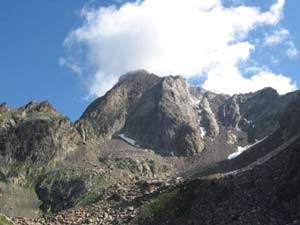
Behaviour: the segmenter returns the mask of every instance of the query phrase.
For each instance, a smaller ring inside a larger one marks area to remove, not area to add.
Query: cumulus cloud
[[[266,34],[265,39],[264,41],[265,45],[270,45],[270,46],[279,44],[281,43],[290,37],[290,34],[288,30],[286,29],[282,29],[274,31],[271,35],[267,35]]]
[[[72,31],[65,40],[65,46],[69,53],[65,58],[69,65],[77,65],[81,64],[85,74],[89,89],[89,96],[101,96],[116,82],[121,75],[131,70],[144,69],[162,76],[179,74],[187,78],[206,77],[203,87],[217,92],[230,93],[245,92],[259,89],[265,86],[272,86],[279,89],[277,83],[281,82],[280,92],[282,93],[290,91],[295,88],[290,79],[280,74],[276,75],[270,72],[259,73],[250,78],[245,78],[240,70],[239,65],[248,61],[256,47],[249,39],[249,33],[258,27],[267,26],[276,26],[282,18],[285,0],[277,0],[268,11],[263,12],[257,7],[240,6],[224,7],[221,0],[144,0],[131,3],[125,3],[118,7],[114,6],[95,8],[83,8],[82,13],[83,22],[82,26]],[[85,56],[78,59],[79,52]],[[234,88],[229,84],[235,82]]]
[[[293,58],[297,56],[298,55],[298,51],[293,41],[289,31],[287,29],[281,28],[282,29],[275,30],[272,34],[268,35],[266,35],[264,41],[264,45],[269,46],[273,46],[281,44],[284,45],[285,52],[286,54],[289,58]]]
[[[281,74],[275,74],[267,69],[263,68],[257,68],[251,71],[252,75],[248,78],[243,77],[236,67],[229,67],[225,68],[219,67],[210,71],[207,79],[202,86],[206,89],[211,90],[217,93],[225,93],[230,94],[254,92],[265,87],[272,87],[277,90],[279,94],[284,94],[291,91],[297,90],[296,83],[293,83],[291,79]],[[231,73],[225,74],[223,73],[224,70]]]

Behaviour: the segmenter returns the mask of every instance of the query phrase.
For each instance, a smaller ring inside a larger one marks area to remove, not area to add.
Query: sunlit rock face
[[[115,86],[102,97],[98,98],[90,105],[76,124],[77,129],[84,140],[96,140],[101,141],[117,137],[122,134],[135,141],[138,146],[152,149],[157,153],[163,155],[177,155],[186,156],[200,154],[205,148],[208,152],[214,148],[215,156],[223,150],[222,156],[236,151],[237,146],[243,146],[261,139],[275,131],[279,126],[279,119],[283,111],[294,97],[289,94],[281,96],[273,88],[266,88],[257,92],[232,96],[212,93],[201,88],[192,86],[179,76],[170,76],[162,78],[143,70],[139,70],[123,75]]]

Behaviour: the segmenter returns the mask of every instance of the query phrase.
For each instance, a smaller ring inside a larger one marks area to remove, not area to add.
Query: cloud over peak
[[[68,54],[65,58],[64,65],[70,65],[86,75],[85,79],[89,89],[89,96],[101,96],[118,81],[119,76],[129,71],[139,69],[145,69],[161,76],[172,74],[180,74],[186,78],[193,78],[197,77],[205,79],[203,87],[214,91],[232,94],[257,90],[266,86],[271,86],[283,93],[290,91],[296,88],[290,79],[281,74],[277,75],[268,70],[263,69],[249,77],[245,77],[244,73],[239,66],[248,62],[252,53],[257,47],[249,37],[249,33],[257,27],[266,26],[276,27],[283,15],[284,0],[277,0],[266,13],[255,7],[241,6],[224,7],[221,0],[145,0],[132,3],[125,3],[119,7],[114,6],[95,8],[83,8],[82,13],[83,22],[82,26],[72,31],[65,40],[65,44]]]

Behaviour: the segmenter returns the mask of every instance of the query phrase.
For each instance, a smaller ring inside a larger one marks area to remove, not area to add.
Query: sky
[[[194,85],[199,85],[214,92],[231,94],[255,91],[271,85],[281,94],[298,89],[300,85],[298,71],[300,60],[299,52],[300,48],[300,0],[294,0],[172,0],[140,0],[136,1],[108,0],[29,0],[25,1],[13,0],[1,0],[0,5],[0,75],[1,81],[0,102],[7,102],[10,107],[18,107],[34,99],[38,101],[48,100],[60,112],[66,115],[73,121],[77,120],[88,105],[96,98],[102,95],[114,85],[122,74],[132,70],[145,69],[160,76],[181,75]]]

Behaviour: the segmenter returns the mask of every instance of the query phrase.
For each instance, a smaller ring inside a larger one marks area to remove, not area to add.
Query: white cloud
[[[288,41],[290,42],[287,42],[287,46],[286,55],[290,58],[294,58],[298,56],[298,51],[295,45],[292,41]]]
[[[255,45],[250,42],[248,37],[250,32],[258,26],[276,26],[281,19],[285,0],[278,0],[265,12],[261,12],[259,8],[254,7],[240,6],[225,8],[220,0],[146,0],[133,3],[125,3],[118,8],[114,6],[89,9],[82,9],[83,25],[69,34],[65,41],[65,45],[69,52],[69,60],[74,61],[74,56],[78,54],[77,50],[85,53],[84,68],[88,70],[87,80],[89,87],[89,96],[102,96],[118,80],[119,76],[131,70],[145,69],[161,76],[172,74],[180,74],[187,78],[207,75],[207,79],[203,86],[218,92],[245,92],[247,85],[251,86],[251,90],[258,89],[262,86],[277,84],[278,79],[288,83],[281,84],[286,88],[285,92],[290,91],[293,86],[288,78],[274,74],[267,76],[274,81],[263,83],[255,77],[248,79],[244,78],[238,68],[240,64],[249,61],[251,51],[255,51]],[[235,88],[231,89],[222,88],[222,82],[229,83],[233,77],[243,85],[236,83]],[[78,65],[78,61],[70,65]],[[220,77],[222,81],[215,79]],[[237,88],[241,86],[246,88]]]
[[[275,30],[272,34],[268,35],[266,35],[263,43],[267,46],[273,46],[281,44],[283,45],[285,50],[285,54],[290,58],[294,58],[298,55],[298,51],[293,41],[289,31],[286,29],[280,28],[282,29]]]
[[[270,46],[280,44],[284,41],[290,37],[290,34],[288,30],[284,29],[274,31],[271,35],[266,35],[264,40],[264,44]]]
[[[61,66],[65,66],[72,70],[75,73],[81,75],[82,73],[82,68],[78,65],[72,63],[66,60],[65,58],[61,57],[59,59],[59,65]]]
[[[240,72],[236,67],[228,66],[230,67],[218,67],[213,69],[209,72],[207,80],[204,82],[203,87],[206,89],[211,90],[217,93],[225,93],[229,94],[244,93],[253,92],[261,89],[265,87],[272,87],[277,90],[279,94],[284,94],[291,91],[297,90],[297,87],[295,83],[293,83],[291,79],[281,74],[275,74],[265,68],[251,68],[246,72],[252,72],[252,76],[248,78],[243,77]],[[225,75],[223,71],[228,71]]]

